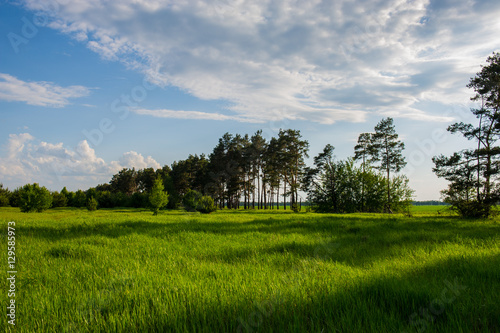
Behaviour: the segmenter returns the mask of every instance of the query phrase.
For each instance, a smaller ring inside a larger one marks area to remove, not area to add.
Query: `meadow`
[[[7,223],[14,220],[16,231],[16,321],[15,330],[4,315],[0,324],[2,331],[33,332],[494,332],[500,331],[500,219],[466,220],[443,211],[443,207],[415,207],[412,216],[376,214],[351,214],[345,215],[267,211],[220,211],[207,215],[177,211],[161,211],[157,217],[147,210],[133,209],[100,210],[93,212],[81,209],[54,209],[41,213],[22,213],[16,208],[0,208],[0,222],[2,226],[2,266],[7,272]],[[4,278],[1,283],[2,304],[7,304],[8,281]]]

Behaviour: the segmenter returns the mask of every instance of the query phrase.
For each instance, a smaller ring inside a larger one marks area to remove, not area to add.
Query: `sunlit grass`
[[[231,332],[235,331],[286,332],[461,332],[493,332],[500,327],[498,296],[500,292],[500,225],[497,220],[464,220],[444,212],[418,207],[410,218],[402,215],[362,214],[341,215],[266,211],[221,211],[208,215],[178,211],[162,211],[156,218],[147,210],[121,209],[90,211],[75,209],[57,209],[38,214],[24,214],[13,208],[0,208],[0,220],[5,232],[8,220],[16,221],[18,266],[17,285],[17,332]],[[8,286],[4,279],[1,285],[5,292]],[[8,327],[5,317],[0,325]]]

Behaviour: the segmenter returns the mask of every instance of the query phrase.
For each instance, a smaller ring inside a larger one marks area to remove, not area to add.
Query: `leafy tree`
[[[52,198],[52,208],[61,207],[66,207],[68,201],[65,195],[56,191],[52,193],[53,200]]]
[[[22,212],[41,212],[45,210],[50,208],[52,203],[52,196],[50,192],[44,187],[40,187],[38,183],[28,184],[24,185],[20,191],[20,207]]]
[[[138,190],[137,177],[137,173],[134,168],[130,169],[125,168],[120,170],[118,174],[114,174],[110,182],[112,192],[119,192],[123,193],[128,196],[130,196]]]
[[[9,201],[10,193],[8,189],[3,187],[3,185],[4,184],[0,183],[0,207],[10,206],[9,205]]]
[[[188,159],[174,162],[166,178],[166,186],[171,186],[173,187],[170,194],[177,203],[181,201],[180,199],[191,189],[197,190],[197,191],[202,193],[207,191],[208,175],[208,161],[204,155],[199,156],[197,155],[189,155]]]
[[[17,188],[10,193],[9,202],[10,206],[13,207],[20,207],[21,205],[21,193],[22,187],[18,187],[20,188]]]
[[[151,192],[149,196],[149,201],[151,205],[151,210],[153,211],[153,215],[157,215],[160,209],[168,204],[168,194],[164,190],[163,180],[159,177],[155,180]]]
[[[389,118],[382,119],[375,127],[375,133],[372,134],[371,139],[371,143],[369,146],[369,152],[371,155],[371,160],[380,163],[376,168],[386,173],[387,187],[387,200],[386,211],[391,212],[392,198],[391,199],[390,175],[391,171],[398,172],[406,165],[405,158],[401,155],[404,148],[404,143],[399,140],[393,123],[393,119],[388,117]]]
[[[71,203],[71,206],[80,208],[81,207],[85,207],[86,205],[87,198],[85,192],[81,191],[83,190],[78,190],[75,194],[75,195]]]
[[[308,192],[308,198],[314,206],[316,211],[322,212],[349,213],[360,211],[381,212],[387,204],[386,189],[390,185],[393,201],[392,205],[394,210],[401,211],[408,208],[411,203],[412,190],[408,187],[408,180],[403,176],[393,177],[387,186],[387,179],[381,174],[376,172],[370,167],[363,168],[355,166],[353,160],[341,161],[336,161],[333,153],[334,147],[328,144],[322,152],[314,158],[314,167],[306,169],[304,180],[303,189]],[[365,196],[362,195],[363,187]]]
[[[115,207],[114,205],[114,201],[113,194],[109,191],[100,191],[97,199],[98,201],[98,206],[102,208],[111,208]]]
[[[164,189],[169,195],[169,201],[166,207],[172,209],[177,208],[181,200],[180,196],[176,193],[173,181],[171,174],[171,169],[167,164],[160,169],[156,170],[157,177],[161,177],[163,179]]]
[[[87,200],[86,207],[89,211],[93,211],[97,210],[98,206],[98,201],[93,197],[95,196],[92,196]]]
[[[62,195],[66,198],[66,205],[69,206],[70,206],[75,194],[72,192],[68,191],[66,187],[63,187],[63,188],[60,193]]]
[[[450,181],[448,189],[443,191],[444,200],[452,205],[461,215],[469,217],[486,217],[490,215],[493,207],[500,199],[500,192],[497,183],[500,170],[500,148],[496,144],[500,136],[500,53],[493,53],[487,60],[488,65],[484,66],[470,81],[467,87],[473,89],[475,94],[471,99],[475,101],[481,101],[481,108],[471,110],[478,120],[478,124],[475,126],[469,123],[455,123],[448,127],[448,131],[452,133],[459,133],[467,139],[475,141],[477,145],[475,149],[465,149],[448,157],[441,155],[433,158],[435,166],[433,170],[437,175]]]
[[[198,203],[202,197],[202,194],[195,190],[188,190],[188,192],[184,195],[183,200],[183,205],[186,210],[195,211],[198,205]]]
[[[144,168],[146,169],[139,170],[138,169],[136,178],[137,182],[139,192],[149,193],[151,190],[157,177],[156,171],[152,168]]]

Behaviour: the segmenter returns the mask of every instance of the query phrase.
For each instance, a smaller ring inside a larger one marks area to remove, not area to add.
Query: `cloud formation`
[[[150,156],[145,157],[134,151],[127,152],[117,161],[106,162],[103,158],[97,156],[94,149],[90,147],[86,140],[79,142],[75,149],[64,148],[63,142],[54,144],[38,140],[27,132],[19,134],[10,134],[9,139],[5,147],[6,155],[0,158],[0,179],[19,185],[32,182],[42,182],[50,187],[71,184],[78,184],[78,186],[94,186],[98,183],[107,182],[111,179],[111,176],[123,168],[132,168],[141,169],[149,167],[160,168],[160,164]]]
[[[81,86],[74,86],[62,87],[50,82],[41,81],[39,82],[27,82],[5,73],[0,73],[0,100],[22,102],[31,105],[49,107],[63,107],[69,104],[69,100],[73,98],[83,97],[89,95],[90,91],[88,88]]]
[[[130,68],[143,72],[154,83],[164,86],[174,86],[203,100],[226,100],[232,116],[206,116],[222,120],[231,118],[267,121],[280,117],[328,123],[339,121],[363,121],[369,113],[373,113],[433,121],[446,121],[450,119],[418,108],[420,102],[461,103],[467,101],[470,94],[465,87],[468,79],[491,52],[500,48],[498,37],[500,33],[500,2],[474,0],[400,0],[376,1],[367,0],[311,1],[290,0],[278,1],[261,0],[221,1],[208,2],[193,0],[180,1],[162,0],[87,1],[25,0],[26,7],[35,11],[50,11],[52,18],[49,26],[72,36],[106,59],[121,61]],[[182,111],[176,114],[162,110],[147,114],[163,117],[173,115],[198,119],[205,116],[195,111]]]
[[[162,109],[158,109],[152,110],[141,108],[136,108],[131,110],[137,114],[143,115],[147,115],[160,118],[192,119],[197,120],[232,120],[242,122],[260,123],[263,121],[254,118],[250,118],[241,116],[229,116],[224,114],[195,111],[172,110]]]

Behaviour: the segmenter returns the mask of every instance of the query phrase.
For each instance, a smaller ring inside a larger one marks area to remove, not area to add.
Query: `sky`
[[[84,189],[106,182],[122,168],[160,167],[187,158],[189,154],[209,154],[225,132],[253,135],[260,128],[267,139],[277,135],[280,128],[298,129],[310,145],[308,162],[328,144],[333,144],[338,159],[351,158],[359,133],[370,132],[381,119],[392,116],[397,131],[406,148],[403,153],[408,163],[403,171],[409,178],[417,200],[437,200],[447,183],[432,173],[432,156],[446,155],[472,145],[466,139],[445,132],[450,124],[461,121],[476,123],[469,108],[479,106],[469,100],[474,94],[466,85],[494,51],[500,51],[500,2],[496,0],[481,1],[467,0],[364,0],[306,1],[232,0],[213,1],[137,0],[110,1],[102,0],[0,0],[0,183],[11,189],[35,181],[51,190]]]

